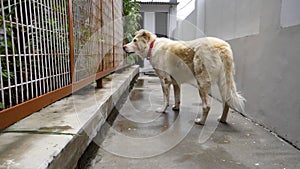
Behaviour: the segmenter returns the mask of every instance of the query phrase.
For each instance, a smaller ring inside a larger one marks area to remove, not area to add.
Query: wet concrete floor
[[[228,119],[228,124],[224,124],[218,123],[217,118],[222,111],[222,104],[213,99],[212,103],[212,109],[205,126],[194,125],[193,121],[199,111],[200,101],[197,90],[190,87],[183,87],[182,92],[182,103],[180,112],[174,112],[169,107],[166,113],[156,113],[156,109],[163,105],[163,100],[162,93],[158,77],[144,76],[140,76],[129,95],[129,97],[123,99],[124,104],[113,110],[118,113],[107,122],[87,151],[83,157],[79,162],[78,168],[113,169],[190,169],[255,169],[259,168],[264,169],[300,169],[300,151],[282,140],[263,128],[263,127],[250,121],[241,115],[235,112],[230,113]],[[175,103],[172,95],[170,104]]]

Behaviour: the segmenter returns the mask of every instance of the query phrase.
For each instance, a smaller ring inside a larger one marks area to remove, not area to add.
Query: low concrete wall
[[[138,73],[138,66],[133,66],[121,72],[110,75],[109,80],[104,80],[104,87],[96,90],[94,85],[85,88],[69,97],[65,98],[18,122],[6,129],[10,133],[2,133],[0,136],[0,168],[54,168],[56,169],[75,168],[78,160],[96,134],[100,129],[113,108],[123,93],[127,91],[132,80]],[[77,135],[59,134],[34,134],[31,132],[19,132],[26,130],[36,131],[39,130],[64,133],[72,133]]]

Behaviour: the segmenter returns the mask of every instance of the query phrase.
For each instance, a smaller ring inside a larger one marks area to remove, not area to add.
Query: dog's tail
[[[220,52],[224,67],[224,72],[225,72],[219,80],[219,86],[223,101],[227,103],[230,107],[240,112],[244,112],[245,103],[246,99],[237,91],[235,82],[234,77],[235,72],[232,51],[229,45],[225,46],[224,46]]]

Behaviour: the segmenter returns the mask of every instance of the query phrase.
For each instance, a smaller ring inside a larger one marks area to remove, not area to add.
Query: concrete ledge
[[[104,85],[103,89],[95,89],[93,84],[82,90],[47,107],[18,122],[6,129],[6,131],[20,131],[16,133],[0,133],[0,168],[20,168],[24,169],[51,168],[60,169],[71,168],[75,168],[78,160],[93,138],[97,133],[113,108],[116,101],[121,97],[123,93],[127,91],[131,81],[138,73],[138,66],[133,66],[119,73],[115,73],[103,81]],[[19,132],[24,130],[35,131],[42,131],[57,132],[59,133],[39,134],[35,134],[31,132]],[[71,133],[76,135],[67,135]]]

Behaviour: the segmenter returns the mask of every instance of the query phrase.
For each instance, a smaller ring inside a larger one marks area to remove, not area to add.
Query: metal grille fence
[[[50,2],[45,0],[39,2],[31,0],[24,1],[10,0],[1,1],[2,22],[0,27],[2,39],[0,52],[1,62],[0,83],[1,81],[1,98],[2,108],[6,108],[39,96],[68,84],[70,80],[69,67],[69,56],[67,22],[66,6],[65,1],[54,1]]]
[[[0,129],[6,127],[14,122],[71,93],[72,89],[77,90],[93,81],[98,79],[114,71],[122,66],[124,58],[122,48],[123,35],[122,16],[122,1],[106,0],[40,0],[1,0],[0,8],[0,101]]]

